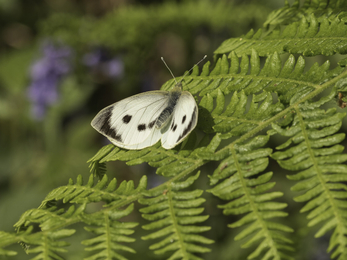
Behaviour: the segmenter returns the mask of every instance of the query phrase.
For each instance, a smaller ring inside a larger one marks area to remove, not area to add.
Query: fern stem
[[[110,231],[111,233],[110,226],[110,220],[107,214],[104,214],[105,223],[106,233],[107,239],[106,237],[107,245],[107,252],[108,258],[106,259],[112,259],[111,248],[112,248],[111,246],[111,242]]]
[[[49,252],[49,248],[48,247],[49,243],[48,238],[44,232],[43,236],[44,240],[44,248],[43,252],[45,257],[44,258],[44,259],[48,259],[50,258],[48,252]]]
[[[183,259],[189,260],[189,256],[188,255],[185,247],[184,246],[184,241],[181,235],[181,233],[179,229],[179,224],[178,226],[177,219],[175,213],[173,202],[172,192],[171,185],[168,185],[167,189],[168,189],[167,195],[168,197],[168,201],[170,212],[171,217],[173,221],[172,225],[174,226],[175,232],[177,236],[178,241],[183,254]]]

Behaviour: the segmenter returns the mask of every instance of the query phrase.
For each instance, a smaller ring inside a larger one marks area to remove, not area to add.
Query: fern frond
[[[253,253],[249,255],[248,259],[252,259],[258,257],[266,250],[266,252],[261,259],[292,259],[285,251],[293,251],[292,242],[284,233],[294,231],[287,226],[268,219],[287,216],[286,212],[281,210],[287,206],[287,204],[273,201],[275,199],[282,196],[282,192],[268,191],[275,186],[275,182],[269,182],[273,174],[272,172],[262,173],[266,168],[268,164],[268,156],[271,154],[272,150],[268,148],[262,148],[269,140],[269,136],[258,136],[244,144],[238,144],[230,148],[231,155],[221,162],[210,178],[212,186],[221,180],[224,180],[209,191],[223,200],[231,200],[228,203],[218,207],[223,208],[223,213],[227,215],[233,214],[236,215],[247,214],[239,220],[229,225],[232,228],[249,225],[235,237],[236,240],[245,239],[248,241],[242,247],[248,247],[254,244],[258,244],[257,248]]]
[[[120,218],[128,215],[132,212],[134,207],[132,203],[124,210],[115,212],[111,211],[105,212],[99,212],[89,215],[84,215],[84,222],[94,226],[85,227],[86,230],[97,235],[96,237],[86,240],[82,241],[82,244],[87,246],[84,250],[91,251],[98,251],[97,253],[85,259],[86,260],[107,259],[113,259],[126,260],[126,258],[119,254],[117,251],[124,251],[128,252],[135,253],[135,250],[127,246],[120,244],[121,243],[126,243],[133,242],[136,240],[127,236],[135,232],[131,229],[138,225],[138,223],[130,222],[122,222],[116,221]]]
[[[100,162],[96,160],[96,161],[91,162],[89,166],[90,168],[90,172],[94,174],[96,176],[101,180],[104,175],[106,172],[106,163],[98,163]]]
[[[69,180],[69,184],[65,186],[60,187],[51,191],[46,197],[39,208],[45,207],[46,203],[53,200],[61,200],[65,203],[69,202],[72,203],[82,204],[86,203],[103,201],[107,203],[114,204],[119,200],[125,199],[129,199],[129,196],[133,194],[139,193],[145,189],[147,185],[147,180],[146,175],[142,177],[137,188],[135,189],[133,180],[128,182],[124,181],[117,187],[117,181],[115,178],[109,182],[106,174],[98,183],[94,183],[93,175],[90,175],[87,185],[83,186],[83,179],[81,175],[79,175],[75,184],[72,179]]]
[[[106,172],[106,163],[100,163],[100,159],[110,152],[111,152],[114,146],[110,144],[103,147],[97,152],[98,153],[86,162],[89,163],[90,172],[94,174],[96,176],[101,180],[102,178]]]
[[[14,226],[17,230],[17,231],[21,230],[25,228],[33,223],[39,223],[41,230],[46,231],[68,225],[69,224],[75,222],[79,220],[80,216],[84,211],[86,206],[85,203],[76,209],[75,205],[70,206],[68,210],[60,209],[56,207],[44,208],[32,209],[28,210],[23,214],[19,220]]]
[[[337,16],[342,17],[346,14],[342,11],[347,11],[347,5],[345,1],[328,1],[324,0],[312,1],[307,0],[300,6],[300,0],[296,0],[291,6],[286,0],[285,7],[275,10],[268,15],[267,19],[264,23],[264,27],[274,26],[279,25],[286,25],[290,23],[295,22],[299,20],[303,17],[308,17],[312,13],[316,14],[318,19],[333,19]]]
[[[136,150],[124,150],[119,148],[112,145],[112,152],[104,152],[104,157],[98,157],[94,159],[101,163],[105,163],[105,162],[118,160],[122,161],[126,161],[126,164],[131,165],[135,165],[140,164],[146,162],[151,166],[158,168],[156,173],[166,176],[175,176],[185,170],[190,169],[194,169],[198,166],[198,162],[191,157],[192,150],[187,148],[187,144],[184,150],[179,151],[173,150],[166,150],[161,147],[159,141],[157,144],[151,147],[146,148],[140,151]],[[96,161],[91,161],[89,162],[93,163]]]
[[[311,221],[307,224],[310,226],[322,224],[315,236],[318,237],[322,236],[331,230],[334,230],[330,242],[328,252],[334,251],[331,258],[337,257],[342,260],[347,258],[347,218],[345,213],[347,193],[347,187],[343,182],[347,181],[347,167],[343,162],[347,161],[347,154],[341,154],[344,148],[338,144],[345,139],[345,133],[337,133],[341,126],[342,120],[345,116],[345,113],[337,113],[335,108],[325,110],[318,108],[336,96],[336,91],[334,88],[330,95],[315,102],[301,104],[293,107],[292,113],[290,117],[291,120],[286,120],[280,124],[273,124],[273,129],[278,133],[289,138],[287,142],[276,148],[283,151],[275,152],[272,156],[283,168],[299,172],[293,175],[288,176],[289,179],[298,181],[291,190],[305,192],[294,200],[298,202],[307,202],[300,212],[309,212],[307,218]]]
[[[270,26],[274,26],[284,24],[288,24],[291,22],[301,19],[302,15],[302,8],[299,8],[300,4],[300,0],[295,0],[295,2],[290,6],[287,0],[285,2],[285,6],[281,8],[275,10],[270,13],[267,18],[263,25],[266,28]]]
[[[223,42],[221,46],[213,53],[218,54],[224,54],[233,51],[240,57],[245,54],[247,55],[251,55],[251,50],[254,49],[258,52],[260,56],[267,56],[275,52],[280,54],[285,53],[300,54],[306,56],[323,55],[328,56],[336,53],[341,54],[347,54],[347,29],[344,22],[341,19],[337,18],[330,20],[322,19],[320,23],[312,13],[309,20],[304,16],[299,22],[294,22],[290,24],[282,31],[279,28],[274,30],[270,33],[263,33],[263,29],[259,29],[256,33],[252,30],[242,37],[229,39]]]
[[[149,246],[153,250],[155,254],[163,254],[167,252],[175,251],[168,259],[202,259],[194,255],[194,253],[205,253],[211,250],[199,244],[211,244],[213,241],[200,235],[200,233],[210,230],[210,227],[196,225],[205,221],[209,217],[199,215],[203,212],[204,208],[199,206],[206,201],[201,197],[203,190],[185,191],[180,191],[192,185],[194,181],[199,177],[199,172],[196,175],[189,177],[184,181],[169,182],[154,189],[147,193],[147,198],[143,198],[139,200],[140,204],[149,205],[141,210],[143,218],[153,222],[142,227],[147,230],[155,230],[154,232],[142,238],[144,240],[161,238],[161,241]]]
[[[69,243],[59,240],[71,236],[76,232],[72,229],[60,229],[62,230],[48,231],[44,232],[33,235],[28,240],[24,241],[26,244],[31,246],[25,251],[28,253],[34,253],[38,254],[31,260],[63,260],[65,259],[58,254],[60,253],[64,253],[68,251],[64,248],[70,244]]]
[[[14,243],[20,240],[16,239],[18,235],[10,233],[4,232],[5,231],[0,231],[0,256],[13,256],[17,255],[17,253],[16,251],[8,250],[3,249],[3,247]]]
[[[135,227],[138,223],[124,222],[119,222],[118,219],[128,215],[133,211],[133,206],[132,201],[136,201],[141,196],[147,185],[146,176],[142,177],[136,190],[132,181],[128,182],[124,181],[117,187],[116,178],[109,182],[106,174],[99,182],[94,183],[93,173],[91,174],[87,185],[83,186],[82,176],[78,176],[76,184],[70,179],[69,184],[56,189],[49,193],[38,209],[33,209],[26,211],[15,225],[15,228],[20,232],[16,235],[4,233],[4,239],[15,239],[19,242],[23,242],[28,249],[27,253],[40,253],[33,259],[63,259],[56,253],[65,252],[64,246],[69,245],[65,242],[57,240],[70,236],[76,231],[72,229],[61,229],[64,227],[80,222],[87,224],[86,230],[97,235],[95,238],[89,239],[82,242],[86,247],[87,251],[101,250],[95,254],[86,259],[98,259],[103,256],[109,259],[126,259],[117,251],[125,251],[134,253],[136,251],[120,243],[135,241],[127,236],[133,233],[131,229]],[[105,202],[105,208],[93,213],[86,211],[86,205],[93,202]],[[62,208],[57,206],[52,202],[60,201],[72,204],[66,211]],[[33,224],[38,223],[41,231],[33,234]],[[120,211],[120,207],[129,206],[125,209]],[[2,251],[3,254],[11,254],[11,252]],[[1,236],[0,238],[0,245],[2,246]],[[74,204],[80,204],[78,207]],[[32,248],[33,245],[37,247]]]
[[[305,61],[303,57],[296,58],[291,54],[282,66],[282,61],[277,52],[267,58],[263,67],[261,69],[259,54],[253,49],[250,59],[245,54],[240,61],[235,52],[229,53],[230,63],[225,54],[218,59],[215,67],[211,72],[209,69],[209,63],[205,64],[200,76],[196,76],[197,70],[185,77],[186,81],[185,90],[189,90],[193,94],[199,94],[202,98],[199,106],[210,112],[214,109],[213,98],[217,99],[216,112],[211,114],[212,117],[222,111],[226,102],[221,93],[225,95],[243,90],[245,95],[258,94],[258,96],[255,102],[259,102],[265,98],[269,98],[266,93],[259,94],[259,91],[276,92],[282,104],[287,104],[304,97],[315,90],[320,89],[320,85],[335,77],[343,71],[343,68],[337,67],[333,70],[329,70],[330,65],[329,60],[322,65],[314,64],[308,71],[304,72],[305,66]],[[170,89],[175,85],[172,79],[163,86],[164,89]],[[278,109],[281,109],[281,105],[277,103],[276,107],[271,108],[275,112],[279,112]],[[242,108],[246,101],[242,100]],[[230,102],[230,109],[234,104]],[[267,113],[264,118],[268,117]],[[242,114],[240,110],[239,114]]]
[[[246,113],[246,108],[249,104],[249,100],[242,90],[240,93],[235,92],[226,108],[217,105],[223,102],[219,102],[219,100],[224,99],[224,95],[220,92],[216,99],[217,106],[211,111],[211,115],[214,120],[213,130],[218,133],[225,133],[221,138],[229,138],[232,136],[240,136],[250,131],[256,127],[262,124],[262,122],[283,110],[283,105],[279,102],[274,104],[271,93],[265,92],[259,95],[253,95],[248,111]],[[206,100],[211,96],[208,94]]]

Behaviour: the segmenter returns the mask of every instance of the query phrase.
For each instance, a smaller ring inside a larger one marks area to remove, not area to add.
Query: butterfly
[[[194,98],[190,92],[182,90],[182,79],[178,83],[163,58],[161,59],[169,70],[176,82],[176,84],[172,90],[168,91],[151,91],[142,93],[126,98],[103,109],[96,115],[91,124],[98,132],[105,136],[115,145],[119,147],[131,150],[139,150],[154,145],[160,140],[163,148],[168,149],[173,148],[184,140],[196,126],[198,117],[198,107]],[[207,57],[206,54],[203,59],[193,66],[185,75],[189,73],[194,67]]]

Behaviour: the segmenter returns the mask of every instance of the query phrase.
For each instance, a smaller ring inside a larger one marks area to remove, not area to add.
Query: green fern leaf
[[[3,249],[3,246],[4,247],[11,244],[16,243],[18,240],[17,236],[15,234],[9,233],[2,231],[0,231],[0,255],[5,256],[13,256],[17,255],[17,253],[16,251],[8,250]]]
[[[66,225],[70,223],[74,220],[75,221],[79,219],[80,215],[85,209],[85,203],[76,210],[74,205],[70,206],[68,210],[64,212],[64,209],[59,209],[56,207],[52,207],[44,209],[41,208],[28,210],[22,215],[20,219],[14,226],[18,231],[28,226],[33,223],[39,223],[41,230],[46,231]]]
[[[128,165],[133,165],[140,164],[146,162],[151,166],[158,168],[156,173],[166,176],[174,176],[180,173],[185,170],[191,172],[190,168],[191,169],[195,169],[199,165],[199,161],[194,160],[193,155],[191,155],[192,150],[186,150],[184,149],[180,151],[174,150],[166,150],[160,147],[160,141],[157,144],[151,147],[146,148],[140,151],[136,150],[124,150],[117,147],[113,147],[113,150],[109,153],[105,153],[105,157],[101,159],[96,158],[98,159],[100,164],[109,161],[113,161],[117,160],[126,161]],[[91,161],[92,164],[95,161]]]
[[[225,55],[217,61],[216,67],[221,68],[217,71],[223,71],[221,67],[230,67],[229,72],[224,74],[218,74],[202,77],[189,75],[185,77],[186,81],[185,89],[195,94],[198,94],[203,97],[199,104],[200,111],[205,120],[209,116],[213,118],[222,111],[223,104],[230,104],[226,113],[237,112],[236,115],[241,117],[246,107],[246,97],[252,94],[256,94],[255,103],[261,102],[264,99],[268,98],[267,105],[272,101],[270,96],[266,93],[259,94],[260,91],[273,92],[277,93],[282,104],[286,105],[306,96],[313,91],[318,89],[318,86],[342,73],[343,68],[337,67],[333,70],[329,70],[330,65],[329,60],[319,67],[316,63],[305,73],[305,61],[303,57],[300,57],[296,60],[291,54],[282,67],[282,62],[280,56],[276,52],[268,57],[265,62],[264,66],[260,70],[260,59],[258,54],[255,50],[251,50],[251,58],[243,54],[241,62],[234,51],[229,54],[230,63]],[[264,116],[265,119],[272,113],[277,113],[284,107],[280,104],[271,106],[272,111],[268,111]],[[173,87],[175,83],[172,79],[163,86],[164,89],[169,89]],[[226,102],[227,98],[221,95],[227,95],[232,93],[239,96],[233,97],[232,102]],[[215,107],[213,103],[214,98],[217,103]],[[245,96],[238,92],[243,91]],[[218,82],[217,86],[212,82]],[[256,109],[250,112],[258,112]],[[200,114],[199,116],[199,125],[200,123]]]
[[[333,251],[332,258],[346,259],[347,255],[347,219],[345,215],[346,204],[344,200],[347,196],[347,186],[342,183],[346,181],[347,166],[341,163],[347,161],[347,154],[341,154],[344,147],[338,144],[344,140],[345,134],[336,132],[341,128],[341,122],[345,115],[344,113],[337,113],[335,108],[326,110],[316,108],[332,99],[336,94],[335,88],[331,93],[328,98],[325,97],[318,101],[299,105],[294,107],[295,115],[291,117],[293,121],[288,121],[280,126],[273,123],[273,129],[278,133],[284,136],[290,137],[287,142],[276,149],[284,150],[273,153],[272,157],[277,160],[281,167],[290,170],[300,171],[293,175],[288,176],[289,179],[299,181],[291,189],[295,191],[304,191],[304,193],[294,199],[298,202],[307,202],[300,212],[309,212],[307,217],[310,221],[307,225],[312,226],[318,224],[323,224],[316,234],[316,238],[322,236],[332,229],[333,231],[328,250]]]
[[[294,22],[290,24],[281,32],[280,29],[274,29],[270,34],[264,33],[260,28],[255,34],[252,29],[247,35],[236,39],[227,39],[215,52],[215,54],[224,54],[233,51],[240,57],[245,54],[247,55],[251,55],[251,50],[254,49],[258,52],[260,56],[267,56],[271,54],[275,51],[280,54],[284,53],[301,54],[305,56],[324,55],[328,56],[336,53],[343,54],[347,54],[347,29],[343,21],[338,18],[331,20],[323,19],[320,23],[312,13],[309,22],[304,16],[300,22]]]
[[[25,243],[32,245],[25,251],[28,253],[34,253],[38,254],[31,260],[65,260],[57,253],[64,253],[68,251],[62,247],[69,246],[69,243],[60,240],[60,239],[68,237],[74,234],[76,230],[66,229],[60,229],[62,230],[49,231],[30,236],[30,239],[26,240]]]
[[[261,258],[262,260],[269,259],[293,259],[282,250],[294,251],[291,240],[282,233],[294,231],[285,225],[268,220],[277,217],[283,217],[288,215],[281,210],[286,207],[286,203],[274,202],[273,200],[284,195],[280,192],[268,192],[276,183],[269,182],[272,176],[272,172],[259,174],[265,170],[268,164],[268,157],[271,153],[271,149],[261,147],[265,145],[269,140],[269,136],[257,136],[247,143],[229,148],[231,151],[231,155],[222,161],[219,166],[210,177],[212,186],[221,180],[222,182],[209,191],[221,199],[231,201],[226,204],[218,207],[223,208],[223,213],[227,215],[233,214],[236,215],[247,214],[239,220],[229,225],[229,227],[234,228],[247,225],[248,226],[235,237],[236,240],[245,239],[248,241],[242,247],[248,247],[254,244],[258,244],[256,250],[247,258],[252,259],[261,256],[262,251],[267,250],[265,254]]]
[[[91,202],[97,202],[102,201],[107,202],[114,203],[119,200],[128,198],[129,195],[133,194],[138,193],[146,188],[147,182],[146,175],[140,181],[139,185],[135,190],[133,181],[125,182],[124,180],[117,189],[117,183],[116,179],[114,179],[108,183],[108,178],[106,174],[95,186],[94,184],[93,175],[90,175],[87,186],[83,186],[83,181],[82,176],[78,176],[76,184],[70,179],[68,186],[62,186],[50,192],[42,203],[40,207],[45,207],[46,203],[53,200],[63,200],[64,203],[68,203],[66,202],[81,204]]]
[[[87,161],[87,163],[89,163],[90,172],[97,176],[100,180],[106,172],[106,165],[105,163],[101,163],[99,162],[101,158],[105,156],[105,154],[106,154],[112,151],[114,146],[110,144],[101,148],[97,154]]]
[[[299,8],[300,4],[300,0],[295,0],[295,2],[290,6],[288,2],[289,1],[285,1],[285,6],[279,9],[273,11],[268,15],[267,19],[264,23],[264,27],[266,28],[270,26],[274,26],[282,24],[289,24],[290,22],[297,21],[302,16],[303,8]]]
[[[199,197],[203,194],[203,190],[185,191],[179,191],[190,186],[199,177],[199,172],[196,175],[189,177],[184,181],[178,182],[171,182],[154,189],[147,193],[147,198],[143,198],[138,201],[143,204],[148,206],[141,209],[142,215],[145,219],[153,222],[142,227],[147,230],[157,230],[141,239],[145,240],[161,238],[161,241],[149,246],[153,250],[155,254],[162,254],[173,251],[175,252],[167,259],[202,259],[194,255],[194,253],[205,253],[211,251],[207,247],[196,244],[210,244],[214,242],[198,234],[207,231],[210,227],[195,225],[203,222],[209,217],[199,215],[204,211],[201,205],[205,200]]]
[[[84,250],[91,251],[98,251],[97,253],[89,257],[85,258],[85,260],[108,259],[113,259],[126,260],[126,258],[119,254],[117,251],[124,251],[128,252],[135,253],[135,250],[127,246],[120,244],[121,243],[125,243],[134,242],[135,239],[127,237],[135,231],[131,230],[139,224],[137,223],[125,222],[127,223],[116,221],[120,218],[129,215],[133,210],[133,203],[124,210],[115,212],[110,211],[106,212],[98,212],[94,214],[84,216],[84,222],[94,226],[90,227],[85,227],[86,230],[97,235],[97,237],[82,241],[82,244],[87,246]]]
[[[264,25],[265,28],[270,26],[285,25],[295,22],[299,20],[303,17],[309,17],[312,12],[317,16],[320,21],[326,19],[333,20],[337,15],[341,19],[344,15],[343,10],[345,11],[347,9],[347,5],[345,1],[328,1],[324,0],[314,1],[306,1],[300,6],[300,0],[295,0],[295,2],[290,6],[286,0],[285,7],[275,10],[269,14],[267,19]]]
[[[135,227],[138,223],[131,223],[119,222],[118,219],[129,215],[133,210],[133,204],[130,203],[142,196],[141,192],[145,190],[147,182],[145,175],[140,181],[139,185],[136,190],[132,181],[128,182],[124,181],[117,187],[116,178],[109,182],[106,174],[99,182],[95,183],[92,173],[87,184],[83,185],[82,177],[79,175],[75,184],[71,179],[68,185],[56,189],[49,193],[38,209],[33,209],[26,211],[15,225],[15,227],[19,232],[17,236],[10,234],[4,233],[4,239],[15,239],[20,242],[24,243],[28,253],[39,253],[34,259],[63,259],[58,253],[65,252],[64,246],[68,245],[65,241],[57,241],[71,235],[76,231],[71,229],[61,229],[61,228],[80,222],[87,224],[86,230],[97,235],[95,238],[89,239],[82,242],[86,247],[86,251],[99,251],[86,259],[98,259],[101,257],[106,257],[106,259],[126,259],[117,251],[125,251],[134,253],[136,251],[120,243],[134,242],[134,239],[127,237],[134,232],[131,229]],[[93,202],[105,202],[105,208],[94,213],[86,213],[86,205]],[[53,201],[61,201],[72,204],[66,211],[64,209],[54,205]],[[38,223],[42,232],[33,233],[33,224]],[[127,208],[123,210],[118,209],[128,204],[130,204]],[[10,251],[2,251],[2,254],[11,254]],[[0,246],[2,241],[0,236]],[[75,204],[80,205],[77,208]]]

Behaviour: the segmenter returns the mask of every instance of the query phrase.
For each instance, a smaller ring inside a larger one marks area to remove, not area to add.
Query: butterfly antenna
[[[174,75],[166,63],[163,57],[161,57],[161,59],[171,74],[176,83],[177,84],[178,84]]]
[[[180,81],[180,83],[181,83],[186,75],[187,75],[199,64],[208,56],[206,54],[202,59],[193,66],[190,70],[185,73]]]

